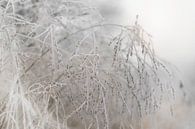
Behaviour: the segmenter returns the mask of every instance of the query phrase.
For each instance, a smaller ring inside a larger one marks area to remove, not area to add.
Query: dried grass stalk
[[[165,96],[171,97],[169,93],[172,89],[168,80],[171,76],[170,72],[156,56],[152,47],[151,38],[137,22],[135,25],[127,26],[103,23],[103,19],[96,9],[89,6],[89,2],[78,0],[54,0],[41,0],[28,0],[24,1],[16,0],[1,0],[0,3],[0,66],[1,74],[0,72],[1,83],[0,88],[4,91],[1,92],[0,119],[0,129],[66,129],[70,128],[101,129],[113,129],[120,128],[127,129],[135,127],[139,124],[142,116],[156,111],[160,106]]]

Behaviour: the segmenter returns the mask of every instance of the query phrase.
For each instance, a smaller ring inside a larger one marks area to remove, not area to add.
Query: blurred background
[[[96,0],[92,2],[99,8],[104,18],[109,22],[118,24],[129,25],[134,24],[136,15],[139,15],[139,23],[146,31],[152,35],[153,39],[154,47],[158,56],[162,59],[170,63],[174,68],[176,76],[182,83],[175,85],[176,93],[181,92],[176,89],[180,89],[182,93],[180,95],[179,99],[176,99],[174,110],[175,114],[175,117],[167,117],[166,115],[167,109],[162,109],[159,114],[160,118],[158,122],[159,125],[164,124],[162,128],[175,129],[194,129],[195,127],[195,108],[195,44],[195,7],[194,9],[195,1],[193,0],[119,0],[121,1],[113,0]]]

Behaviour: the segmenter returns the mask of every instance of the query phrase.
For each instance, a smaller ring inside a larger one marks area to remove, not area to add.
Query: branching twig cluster
[[[96,9],[88,6],[87,1],[73,0],[54,0],[28,0],[24,1],[18,0],[0,0],[0,62],[0,68],[1,87],[8,89],[1,99],[0,112],[0,129],[66,129],[70,128],[101,129],[105,128],[109,129],[117,127],[121,129],[133,128],[144,115],[154,112],[159,108],[166,94],[172,90],[170,83],[166,80],[171,77],[171,73],[156,56],[152,47],[151,36],[145,32],[143,28],[137,23],[131,26],[126,26],[103,23],[102,18]],[[113,29],[114,33],[107,31]]]

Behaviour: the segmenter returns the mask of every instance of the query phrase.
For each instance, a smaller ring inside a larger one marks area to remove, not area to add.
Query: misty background
[[[195,61],[195,36],[194,38],[195,30],[195,7],[194,9],[195,2],[192,0],[132,0],[122,0],[118,1],[114,0],[96,0],[95,4],[97,4],[104,18],[110,22],[118,24],[129,25],[134,23],[136,15],[139,15],[139,23],[146,31],[152,35],[153,39],[153,44],[155,48],[156,54],[161,58],[169,62],[176,67],[177,67],[179,76],[185,84],[191,95],[195,94],[195,90],[194,86],[195,82],[195,67],[194,69]]]
[[[183,85],[175,85],[176,90],[179,86],[183,90],[185,99],[180,100],[182,105],[177,105],[175,111],[179,110],[179,114],[173,123],[175,122],[174,127],[170,128],[185,129],[190,129],[195,128],[194,122],[195,120],[195,105],[195,66],[195,28],[195,7],[194,9],[195,1],[193,0],[122,0],[118,1],[114,0],[97,0],[93,3],[97,5],[106,21],[113,23],[126,25],[130,25],[134,23],[136,15],[139,15],[139,23],[146,31],[152,35],[153,39],[153,44],[157,55],[162,59],[170,63],[174,67],[175,73],[178,79],[182,81]],[[165,120],[170,121],[167,117],[163,117]],[[162,115],[166,114],[164,111]]]

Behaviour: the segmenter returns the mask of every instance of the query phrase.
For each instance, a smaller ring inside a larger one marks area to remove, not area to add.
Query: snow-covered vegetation
[[[134,24],[127,26],[107,23],[96,8],[91,5],[89,1],[76,0],[2,0],[0,2],[0,97],[0,129],[105,129],[139,129],[143,128],[143,118],[159,110],[162,102],[174,99],[174,90],[172,87],[172,73],[163,62],[155,54],[152,44],[151,35],[146,32],[139,24],[137,19]],[[167,112],[172,112],[171,105]]]

